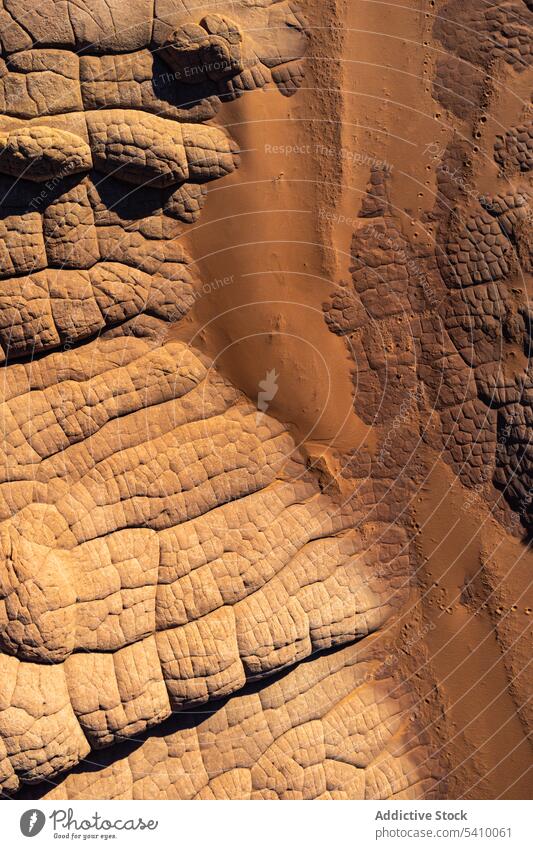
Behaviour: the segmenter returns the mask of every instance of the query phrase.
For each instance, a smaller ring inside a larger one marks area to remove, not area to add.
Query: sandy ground
[[[373,162],[387,162],[391,172],[390,201],[405,236],[413,245],[432,246],[435,236],[434,222],[425,218],[435,205],[436,168],[427,145],[446,146],[457,132],[462,137],[469,131],[431,97],[435,63],[443,48],[432,37],[435,4],[312,0],[306,4],[310,24],[311,44],[303,87],[293,101],[284,101],[269,90],[224,106],[223,124],[239,142],[243,161],[237,173],[212,187],[200,222],[187,230],[183,238],[208,289],[188,317],[173,333],[209,354],[217,366],[253,399],[268,370],[275,369],[279,388],[268,411],[289,425],[304,447],[329,446],[339,452],[376,446],[376,433],[354,410],[351,373],[358,368],[341,338],[328,331],[321,308],[335,282],[349,279],[351,235]],[[507,534],[480,499],[472,498],[435,451],[421,446],[430,473],[413,499],[413,528],[419,559],[416,589],[405,621],[415,620],[423,639],[406,643],[399,626],[396,645],[407,675],[426,704],[426,723],[436,751],[448,760],[449,796],[526,798],[531,792],[531,752],[527,739],[527,666],[531,634],[530,552],[517,538]],[[489,116],[476,140],[479,190],[491,188],[492,171],[488,165],[494,134],[517,119],[529,83],[516,74],[496,88]],[[506,361],[505,369],[517,369],[520,352]]]

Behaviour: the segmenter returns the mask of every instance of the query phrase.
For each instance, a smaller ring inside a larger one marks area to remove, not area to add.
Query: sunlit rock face
[[[231,4],[231,17],[176,2],[138,3],[48,3],[38,11],[25,2],[3,3],[0,142],[1,221],[0,344],[3,363],[2,397],[0,623],[0,774],[3,792],[11,795],[30,783],[51,796],[219,798],[396,795],[431,790],[430,769],[415,767],[391,753],[406,731],[406,702],[376,655],[361,660],[348,646],[381,628],[406,596],[411,561],[404,530],[383,522],[360,526],[364,512],[318,478],[288,432],[215,371],[203,355],[182,342],[166,342],[166,326],[188,313],[200,282],[178,240],[185,225],[196,221],[206,197],[205,184],[232,173],[239,164],[238,148],[227,132],[210,122],[223,102],[269,83],[291,96],[301,81],[305,35],[300,14],[290,3]],[[84,760],[102,748],[110,759],[95,788],[85,776]],[[125,740],[140,740],[139,765],[132,773],[121,751]],[[214,702],[207,722],[191,725],[187,709]],[[334,655],[302,663],[329,648]]]
[[[454,216],[435,206],[440,229],[438,250],[419,255],[403,234],[389,196],[389,174],[373,167],[351,247],[352,280],[332,286],[322,316],[324,332],[346,337],[357,369],[354,409],[374,432],[373,448],[345,452],[298,443],[294,428],[247,396],[200,348],[171,333],[192,311],[203,282],[182,238],[199,219],[210,188],[235,177],[244,153],[223,124],[224,106],[244,96],[244,105],[265,89],[283,103],[301,87],[308,36],[301,10],[292,2],[239,0],[214,7],[186,0],[92,0],[88,3],[3,0],[0,16],[0,347],[3,438],[0,451],[0,781],[3,794],[64,798],[290,799],[429,798],[446,793],[441,755],[427,730],[443,706],[437,701],[426,719],[415,673],[397,662],[401,647],[424,668],[424,635],[388,645],[401,617],[409,616],[421,558],[408,505],[425,469],[411,462],[428,399],[439,419],[439,440],[449,436],[444,454],[466,485],[475,485],[486,466],[512,506],[531,484],[527,434],[529,376],[498,387],[499,411],[486,404],[500,325],[495,305],[510,275],[529,265],[527,176],[531,158],[529,129],[520,123],[498,138],[493,158],[517,186]],[[414,256],[446,310],[444,325],[428,312],[428,293],[412,269]],[[506,333],[523,340],[530,317],[515,306],[507,311]],[[388,443],[406,392],[413,401],[393,451]],[[466,405],[457,385],[463,379],[470,388]],[[508,416],[508,437],[495,448]],[[475,344],[464,328],[473,321]],[[529,501],[519,523],[529,521]],[[476,369],[474,384],[463,370]]]

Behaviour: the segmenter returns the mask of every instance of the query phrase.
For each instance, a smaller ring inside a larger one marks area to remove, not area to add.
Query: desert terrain
[[[531,168],[533,156],[531,41],[533,14],[530,2],[322,0],[87,0],[1,1],[0,6],[0,340],[2,428],[0,471],[0,789],[3,799],[531,799],[531,530],[533,521]]]

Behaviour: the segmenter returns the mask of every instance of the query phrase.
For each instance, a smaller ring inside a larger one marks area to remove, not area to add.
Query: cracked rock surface
[[[319,798],[407,797],[431,793],[437,776],[417,738],[409,739],[409,690],[396,684],[378,651],[360,657],[355,643],[381,630],[404,601],[411,579],[411,553],[404,528],[367,516],[316,473],[283,423],[262,412],[190,344],[167,340],[167,327],[189,313],[200,282],[180,241],[184,225],[196,221],[205,200],[205,184],[231,174],[239,164],[238,147],[225,129],[208,123],[224,101],[271,82],[287,97],[299,87],[305,36],[301,15],[292,3],[232,3],[231,17],[168,0],[144,2],[45,3],[38,13],[30,3],[2,2],[0,169],[4,207],[1,221],[0,346],[3,368],[1,403],[4,436],[0,453],[0,783],[4,794],[35,791],[50,797],[155,798]],[[105,765],[93,787],[90,765],[103,756]],[[209,718],[197,724],[194,709],[201,705]]]
[[[452,132],[436,158],[413,153],[415,196],[398,173],[406,155],[389,138],[380,152],[394,163],[369,161],[350,170],[345,126],[364,129],[336,65],[364,50],[349,8],[342,29],[331,4],[285,0],[236,0],[225,5],[183,0],[41,0],[0,0],[0,410],[0,791],[3,797],[65,799],[423,799],[475,795],[475,778],[499,753],[462,728],[470,719],[454,713],[467,685],[446,689],[467,647],[485,644],[475,626],[489,631],[488,665],[501,664],[515,752],[529,721],[520,669],[525,647],[517,624],[495,618],[519,607],[494,552],[521,544],[531,530],[533,473],[530,352],[532,318],[526,295],[531,267],[530,205],[531,123],[527,107],[492,126],[489,117],[499,107],[487,80],[506,74],[527,80],[532,16],[524,3],[443,2],[427,36],[439,53],[418,93],[446,113]],[[431,525],[443,500],[476,497],[476,521],[494,523],[471,560],[460,523],[471,513],[454,500],[441,528]],[[264,338],[269,357],[235,354],[232,369],[224,358],[237,336],[232,316],[239,298],[255,312],[238,330],[244,338]],[[308,410],[320,422],[322,396],[347,398],[351,429],[339,435],[328,416],[321,432],[306,431]],[[328,386],[289,345],[307,323],[318,329],[312,344],[328,368]],[[307,142],[305,157],[261,158],[264,125],[275,139]],[[243,270],[234,289],[202,276],[213,255],[219,269]],[[279,363],[290,376],[297,414],[275,382]],[[464,547],[457,556],[435,542],[442,528]],[[314,297],[312,315],[291,324],[291,308]],[[268,298],[255,300],[254,274],[264,275]],[[319,156],[308,143],[316,135],[332,146]],[[263,363],[269,368],[257,383],[244,378]],[[402,122],[389,108],[390,137]],[[349,230],[338,235],[349,197]],[[367,36],[378,36],[372,9]],[[215,345],[215,319],[223,328]]]

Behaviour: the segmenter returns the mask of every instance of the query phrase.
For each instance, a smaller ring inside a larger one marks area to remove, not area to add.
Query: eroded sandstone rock
[[[430,798],[443,793],[442,764],[420,722],[422,698],[397,668],[398,649],[384,659],[387,634],[395,628],[415,583],[418,564],[409,508],[424,473],[419,446],[432,438],[463,484],[491,499],[495,482],[527,526],[531,518],[531,375],[502,374],[498,364],[506,344],[529,351],[532,316],[513,290],[514,276],[530,269],[528,116],[500,137],[490,157],[512,184],[467,194],[443,166],[467,159],[459,141],[450,145],[438,175],[435,244],[428,248],[410,242],[389,196],[387,168],[372,167],[366,196],[357,204],[348,280],[336,286],[324,310],[328,326],[345,339],[353,362],[354,405],[361,421],[375,429],[375,444],[341,458],[298,448],[288,425],[258,408],[192,346],[168,338],[168,329],[192,307],[202,284],[183,245],[184,224],[196,222],[212,181],[226,178],[239,166],[238,146],[213,119],[224,101],[272,83],[287,96],[299,87],[306,36],[301,14],[293,3],[239,0],[226,11],[175,0],[41,4],[4,0],[0,14],[1,177],[5,214],[0,220],[0,342],[3,359],[1,398],[4,436],[0,453],[0,776],[2,793],[60,798],[380,798]],[[434,92],[459,120],[470,120],[486,94],[485,70],[501,60],[522,73],[529,57],[529,20],[522,6],[473,3],[464,14],[449,2],[451,20],[441,14],[434,31],[448,51],[438,62]],[[458,32],[453,14],[467,21]]]

